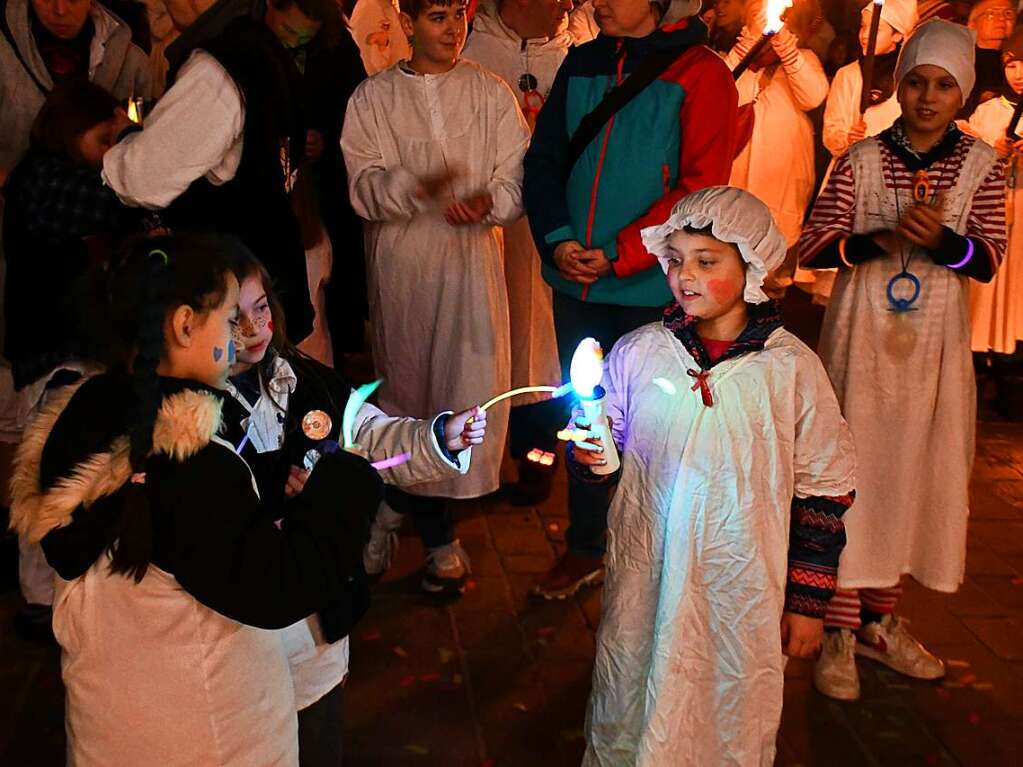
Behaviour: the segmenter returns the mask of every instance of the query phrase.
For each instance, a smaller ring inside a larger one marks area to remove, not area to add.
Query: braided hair
[[[187,305],[200,315],[220,305],[228,291],[227,279],[232,267],[226,254],[235,246],[220,236],[188,234],[138,239],[129,244],[112,265],[108,274],[107,305],[102,324],[104,359],[111,371],[131,375],[134,410],[128,432],[131,476],[114,541],[109,550],[112,557],[111,570],[140,582],[145,575],[152,555],[152,521],[145,481],[146,465],[152,450],[154,428],[162,402],[158,367],[165,353],[164,329],[166,317],[182,305]]]

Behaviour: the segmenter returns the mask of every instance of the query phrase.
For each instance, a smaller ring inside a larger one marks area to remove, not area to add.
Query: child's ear
[[[174,311],[169,320],[170,340],[174,345],[184,348],[190,348],[194,339],[194,332],[196,328],[196,316],[194,310],[189,306],[183,304]]]
[[[414,35],[413,24],[413,20],[406,12],[401,12],[399,17],[402,30],[406,37],[411,39]]]
[[[897,45],[902,43],[905,39],[903,33],[898,33],[893,34],[892,38],[893,42]]]

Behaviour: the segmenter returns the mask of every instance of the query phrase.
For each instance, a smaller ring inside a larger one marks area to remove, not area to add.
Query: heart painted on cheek
[[[213,349],[213,358],[215,362],[219,362],[222,356],[224,351],[222,348],[215,346]]]
[[[713,279],[708,281],[707,285],[715,301],[719,304],[724,304],[729,302],[734,296],[736,292],[736,286],[732,281],[723,279]]]

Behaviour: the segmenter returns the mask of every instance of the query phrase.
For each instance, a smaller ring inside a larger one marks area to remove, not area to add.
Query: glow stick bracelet
[[[970,262],[974,254],[974,242],[967,236],[967,244],[968,244],[965,257],[959,262],[954,264],[950,264],[946,267],[953,270],[961,268]]]
[[[411,456],[411,452],[404,452],[396,456],[371,463],[370,466],[379,471],[395,467],[404,463],[410,460]]]

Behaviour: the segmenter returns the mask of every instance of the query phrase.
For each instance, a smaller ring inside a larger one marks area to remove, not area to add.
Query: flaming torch
[[[883,0],[874,0],[871,9],[871,21],[869,29],[867,46],[862,69],[863,83],[861,91],[859,112],[862,116],[870,105],[871,86],[873,81],[873,74],[876,55],[876,48],[879,26],[881,19],[881,12],[883,5]]]
[[[739,62],[733,71],[733,79],[737,81],[750,65],[757,57],[773,36],[780,30],[783,25],[781,17],[790,4],[792,0],[768,0],[766,8],[766,21],[762,35]]]
[[[606,464],[590,467],[592,472],[599,475],[611,474],[618,470],[621,462],[607,422],[605,402],[605,391],[599,384],[603,374],[603,353],[600,345],[594,338],[585,338],[580,343],[573,356],[570,368],[571,385],[578,397],[588,424],[588,429],[576,429],[559,432],[558,437],[570,441],[578,447],[592,450],[595,446],[584,440],[595,437],[601,439]]]

